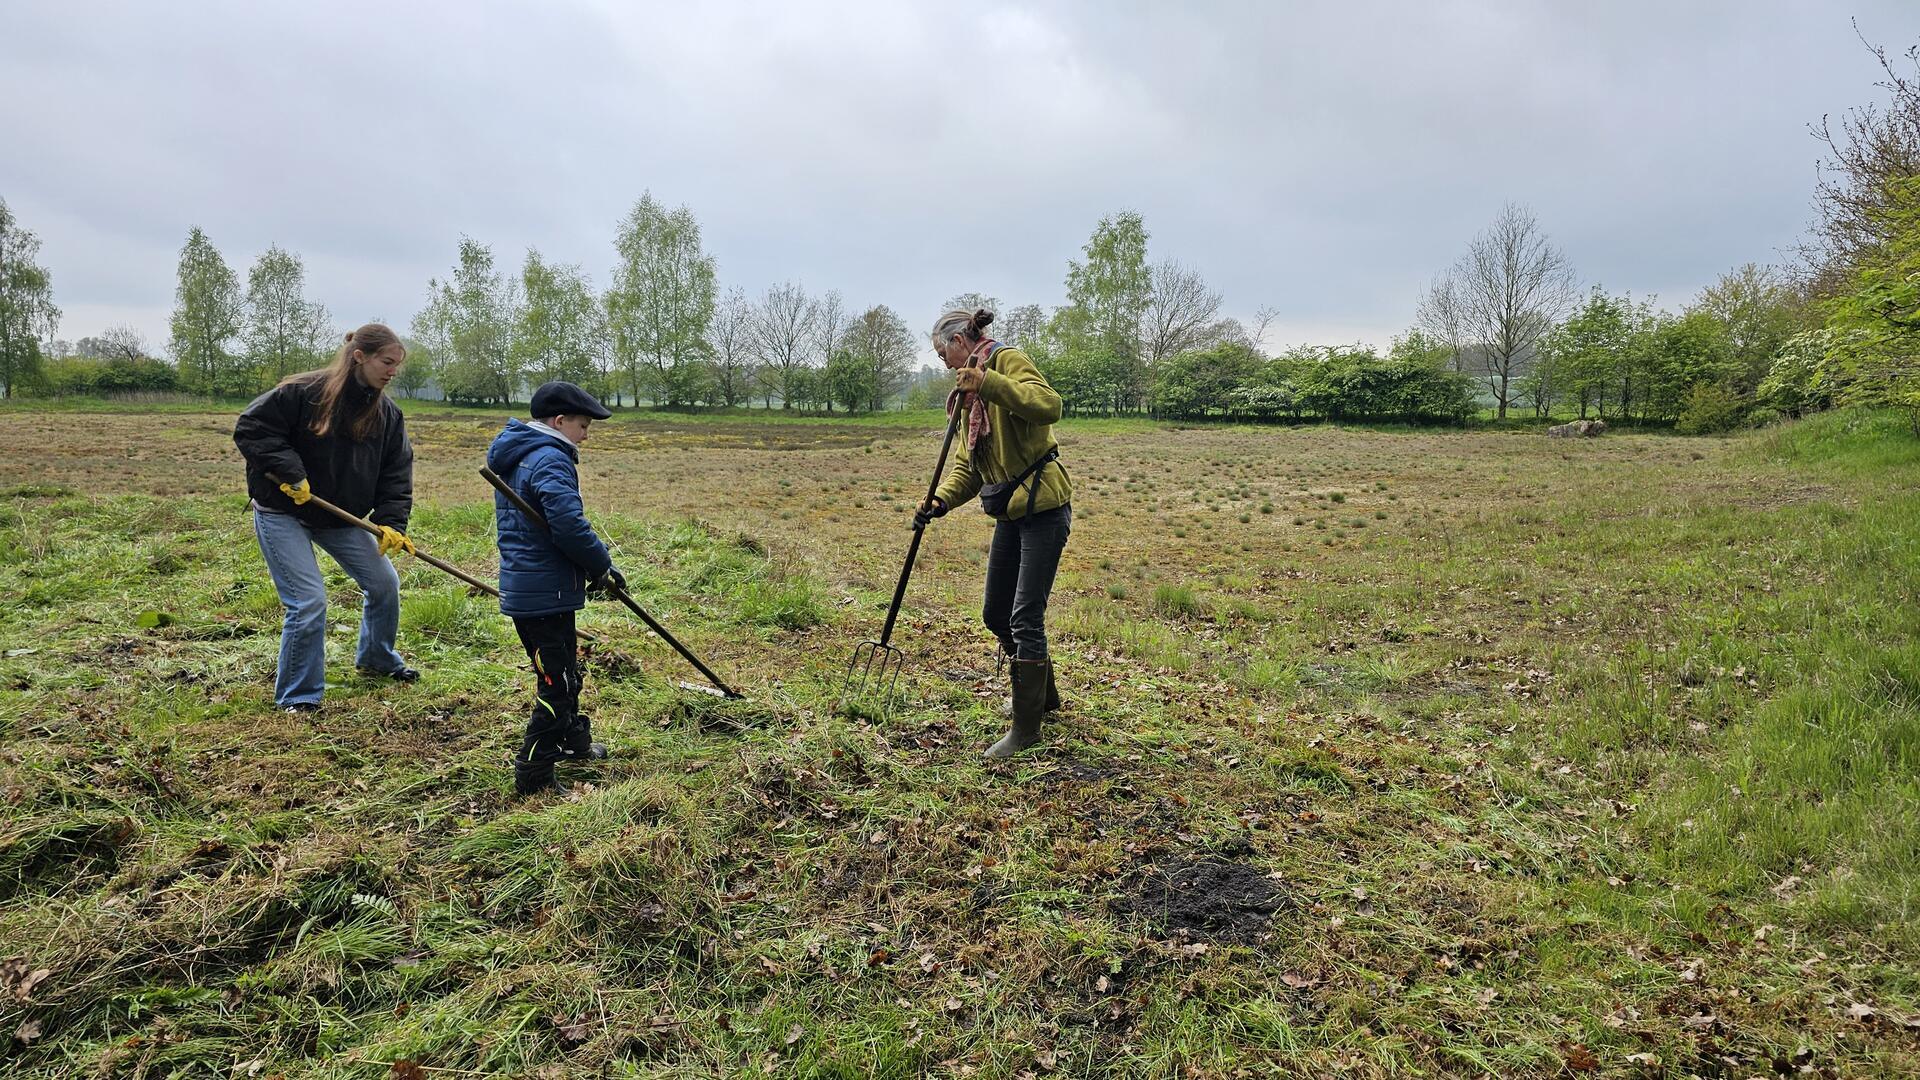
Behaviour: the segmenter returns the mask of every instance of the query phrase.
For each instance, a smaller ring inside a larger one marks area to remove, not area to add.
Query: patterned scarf
[[[947,416],[952,419],[957,408],[967,412],[967,446],[970,453],[975,450],[980,439],[990,433],[990,423],[984,401],[978,393],[965,393],[956,387],[949,395],[946,405]],[[998,342],[984,337],[970,354],[967,363],[968,368],[985,368]]]

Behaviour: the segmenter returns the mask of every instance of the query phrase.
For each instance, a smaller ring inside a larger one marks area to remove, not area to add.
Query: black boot
[[[1016,657],[1011,659],[1012,705],[1009,731],[986,751],[985,756],[991,759],[1006,759],[1038,742],[1045,701],[1047,660],[1024,660]]]
[[[554,765],[552,761],[526,761],[516,758],[514,765],[514,783],[516,796],[528,796],[547,790],[557,788]]]
[[[573,713],[566,697],[557,697],[558,708],[552,708],[556,700],[543,696],[536,701],[520,748],[514,760],[516,793],[523,796],[558,786],[554,770],[555,763],[597,760],[606,757],[606,747],[592,741],[588,719]]]
[[[575,712],[573,723],[567,732],[563,745],[567,755],[566,760],[602,760],[609,756],[608,748],[603,744],[593,741],[591,732],[589,716]]]
[[[523,740],[522,746],[514,761],[516,794],[526,795],[557,786],[554,767],[557,763],[598,761],[608,756],[604,745],[592,741],[589,729],[585,723],[577,722],[563,733],[550,729],[537,734],[530,732]]]

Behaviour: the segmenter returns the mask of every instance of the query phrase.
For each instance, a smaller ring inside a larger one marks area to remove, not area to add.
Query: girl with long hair
[[[406,359],[405,347],[389,327],[373,322],[349,333],[329,367],[291,376],[253,401],[239,417],[233,437],[246,462],[246,477],[258,543],[285,611],[274,690],[276,705],[292,713],[317,710],[325,688],[326,590],[314,550],[317,543],[358,583],[364,595],[355,666],[366,675],[411,683],[420,677],[395,650],[399,611],[399,580],[389,556],[413,548],[405,534],[412,503],[412,454],[400,410],[384,390]],[[316,495],[370,521],[380,529],[378,538],[306,504]]]

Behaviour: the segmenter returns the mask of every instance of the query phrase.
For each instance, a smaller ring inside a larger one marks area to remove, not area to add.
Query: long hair
[[[309,428],[316,437],[325,437],[333,428],[336,420],[345,420],[350,439],[363,441],[372,433],[380,417],[383,393],[376,393],[355,416],[339,418],[341,396],[355,377],[354,353],[369,357],[390,345],[399,343],[399,336],[385,324],[369,323],[345,335],[344,342],[329,367],[288,376],[281,384],[318,384],[319,390]]]

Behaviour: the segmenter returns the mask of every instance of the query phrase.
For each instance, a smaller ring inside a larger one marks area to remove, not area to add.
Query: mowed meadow
[[[1848,411],[1722,440],[1630,433],[1565,442],[1518,430],[1427,431],[1068,421],[1058,431],[1078,495],[1051,623],[1066,705],[1038,750],[991,767],[978,754],[1000,731],[993,651],[976,615],[990,522],[970,507],[934,524],[894,640],[911,655],[894,715],[836,706],[847,657],[878,629],[940,439],[935,412],[841,420],[641,413],[595,426],[581,468],[588,505],[642,601],[750,699],[726,704],[672,687],[695,673],[616,606],[593,605],[586,708],[617,753],[567,795],[516,801],[505,768],[529,700],[523,653],[490,601],[404,556],[401,649],[426,675],[410,688],[361,680],[350,667],[358,594],[331,563],[330,693],[319,715],[283,716],[270,705],[280,609],[251,535],[228,411],[5,408],[0,413],[0,1050],[10,1076],[1393,1076],[1895,1076],[1920,1072],[1920,445],[1895,416]],[[502,415],[410,406],[420,547],[488,577],[493,567],[491,494],[475,471]]]

